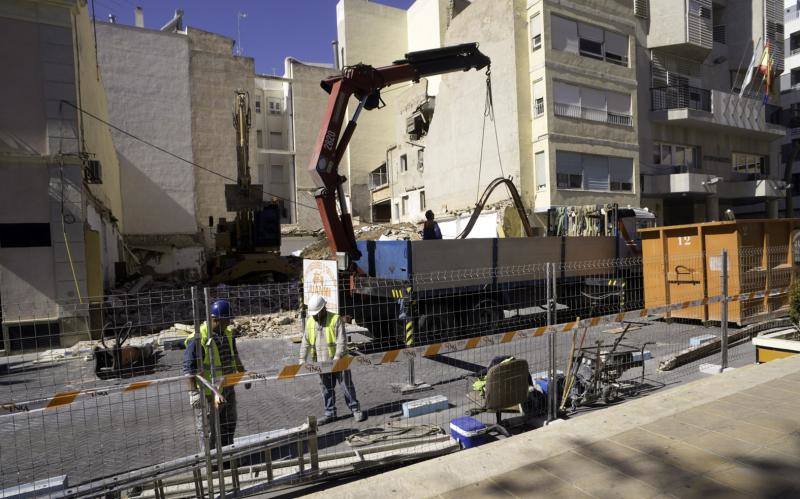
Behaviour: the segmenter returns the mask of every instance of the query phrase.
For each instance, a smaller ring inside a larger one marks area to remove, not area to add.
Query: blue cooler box
[[[486,442],[486,425],[480,421],[471,417],[465,416],[457,418],[451,420],[450,425],[450,429],[451,437],[458,441],[461,447],[465,449],[478,446]]]

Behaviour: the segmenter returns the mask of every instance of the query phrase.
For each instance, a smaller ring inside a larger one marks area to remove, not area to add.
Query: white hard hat
[[[307,308],[308,314],[312,316],[316,315],[324,308],[326,304],[326,300],[322,296],[318,295],[314,295],[309,301]]]

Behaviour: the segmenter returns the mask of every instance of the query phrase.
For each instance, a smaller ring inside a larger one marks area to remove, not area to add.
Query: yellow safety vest
[[[336,355],[336,335],[335,326],[339,318],[337,314],[328,312],[326,318],[324,328],[326,345],[328,349],[330,360]],[[312,317],[308,317],[306,324],[306,336],[308,343],[312,348],[312,361],[317,362],[316,340],[316,320]]]
[[[208,330],[207,323],[204,322],[200,327],[200,342],[203,353],[202,370],[201,374],[207,381],[211,382],[211,361],[208,350]],[[231,354],[229,361],[233,363],[234,370],[238,372],[242,370],[242,366],[238,365],[233,341],[234,329],[229,325],[225,330],[225,336],[226,336]],[[219,380],[224,376],[224,372],[219,351],[215,342],[212,341],[214,365],[214,379]],[[184,344],[188,347],[190,340],[194,339],[194,334],[187,336]],[[209,389],[204,387],[205,392],[210,395],[212,393]]]

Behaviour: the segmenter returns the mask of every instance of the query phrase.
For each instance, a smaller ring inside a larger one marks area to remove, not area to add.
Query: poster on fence
[[[315,295],[320,295],[327,301],[327,309],[335,313],[339,312],[338,293],[337,269],[336,261],[328,260],[312,260],[304,259],[303,265],[304,303],[309,303],[310,299]]]

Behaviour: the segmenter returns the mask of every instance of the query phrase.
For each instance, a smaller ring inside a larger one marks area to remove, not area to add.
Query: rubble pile
[[[358,240],[420,240],[421,224],[401,223],[397,224],[364,225],[355,227],[354,231]],[[325,234],[321,233],[318,237],[318,240],[304,248],[300,254],[301,257],[306,259],[329,260],[335,259],[335,255],[331,254]]]
[[[298,312],[291,311],[268,314],[262,314],[238,317],[233,322],[234,326],[237,330],[239,335],[248,338],[277,338],[294,335],[299,332],[300,317]]]

